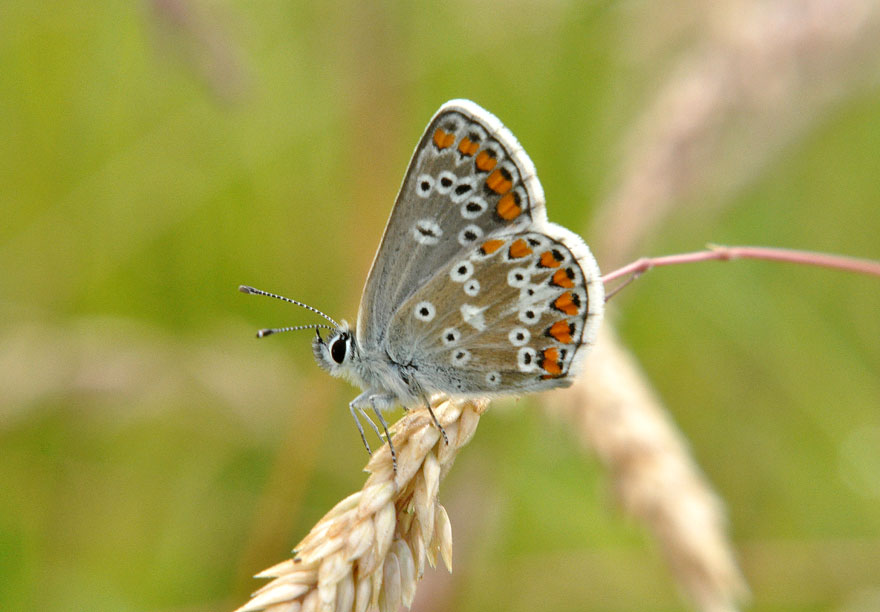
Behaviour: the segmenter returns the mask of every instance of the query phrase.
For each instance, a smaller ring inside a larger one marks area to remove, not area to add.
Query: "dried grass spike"
[[[361,577],[358,581],[355,591],[355,599],[354,612],[365,612],[370,605],[372,593],[372,581],[370,577]]]
[[[401,594],[403,605],[409,608],[412,604],[415,594],[417,577],[412,552],[403,539],[397,539],[391,547],[397,557],[400,570]]]
[[[434,538],[437,543],[440,554],[448,571],[452,573],[452,530],[450,521],[446,510],[441,504],[437,503],[437,507],[435,513],[435,533]]]
[[[396,555],[391,551],[386,558],[383,568],[383,587],[380,596],[380,609],[395,612],[400,608],[402,599],[401,580],[401,575],[399,563]]]
[[[454,433],[448,446],[443,442],[424,408],[404,415],[395,428],[394,442],[400,450],[398,472],[394,474],[389,461],[372,459],[367,466],[373,471],[361,491],[344,499],[317,523],[296,549],[296,558],[276,565],[259,575],[271,579],[240,611],[255,612],[262,610],[295,612],[310,611],[364,612],[372,607],[396,611],[401,604],[412,605],[418,580],[423,576],[426,558],[434,565],[438,553],[451,568],[451,529],[446,512],[438,502],[439,482],[463,443],[469,440],[487,402],[445,402],[433,407],[438,419],[446,430]]]
[[[348,612],[352,610],[355,602],[355,587],[352,574],[349,571],[340,581],[337,586],[336,600],[336,604],[335,608],[336,612]]]
[[[347,553],[347,559],[350,563],[358,559],[365,554],[372,544],[375,536],[374,524],[371,519],[364,519],[356,523],[347,535],[346,549]]]

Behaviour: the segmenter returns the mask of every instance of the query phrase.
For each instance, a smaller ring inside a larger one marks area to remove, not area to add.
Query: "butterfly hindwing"
[[[436,383],[434,390],[463,394],[515,393],[567,386],[579,368],[580,358],[593,341],[604,304],[603,288],[595,262],[580,238],[558,225],[546,224],[542,231],[491,234],[435,272],[434,276],[403,303],[390,321],[387,347],[391,358],[398,363],[412,365],[422,379]]]
[[[515,138],[493,115],[468,100],[453,100],[443,105],[431,121],[415,150],[368,277],[360,305],[357,329],[359,342],[366,350],[381,350],[390,321],[402,303],[427,283],[441,267],[485,241],[486,237],[498,231],[514,232],[545,225],[544,197],[532,163]]]

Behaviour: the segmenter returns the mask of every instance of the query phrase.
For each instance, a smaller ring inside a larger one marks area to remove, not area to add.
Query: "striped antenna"
[[[332,331],[336,328],[322,324],[313,324],[311,325],[307,325],[293,326],[281,328],[272,328],[259,330],[257,333],[257,338],[262,338],[270,335],[284,332],[308,329],[314,329],[316,330],[320,328],[327,329]]]
[[[316,308],[295,300],[286,297],[261,290],[245,285],[239,285],[239,291],[248,294],[266,296],[288,302],[306,309],[324,318],[333,324],[333,328],[323,325],[314,325],[285,328],[274,330],[261,330],[258,334],[258,338],[275,333],[297,329],[315,329],[318,327],[323,327],[329,329],[335,329],[340,327],[339,323],[326,314]]]

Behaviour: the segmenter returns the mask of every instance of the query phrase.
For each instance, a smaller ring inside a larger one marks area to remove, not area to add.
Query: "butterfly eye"
[[[345,358],[347,351],[347,343],[348,339],[347,334],[342,334],[335,339],[331,344],[330,351],[332,359],[338,364],[342,364]]]

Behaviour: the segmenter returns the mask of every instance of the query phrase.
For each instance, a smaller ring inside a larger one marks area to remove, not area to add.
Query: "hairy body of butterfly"
[[[434,116],[416,148],[365,285],[355,331],[344,322],[333,330],[326,341],[317,333],[312,346],[318,364],[335,376],[344,378],[364,389],[349,405],[363,439],[363,431],[355,413],[370,407],[385,425],[380,411],[399,404],[408,407],[428,404],[435,393],[458,397],[489,397],[538,391],[570,385],[595,337],[603,312],[604,294],[598,266],[583,241],[573,232],[547,221],[543,192],[531,161],[513,135],[490,113],[468,100],[455,100],[445,103]]]

